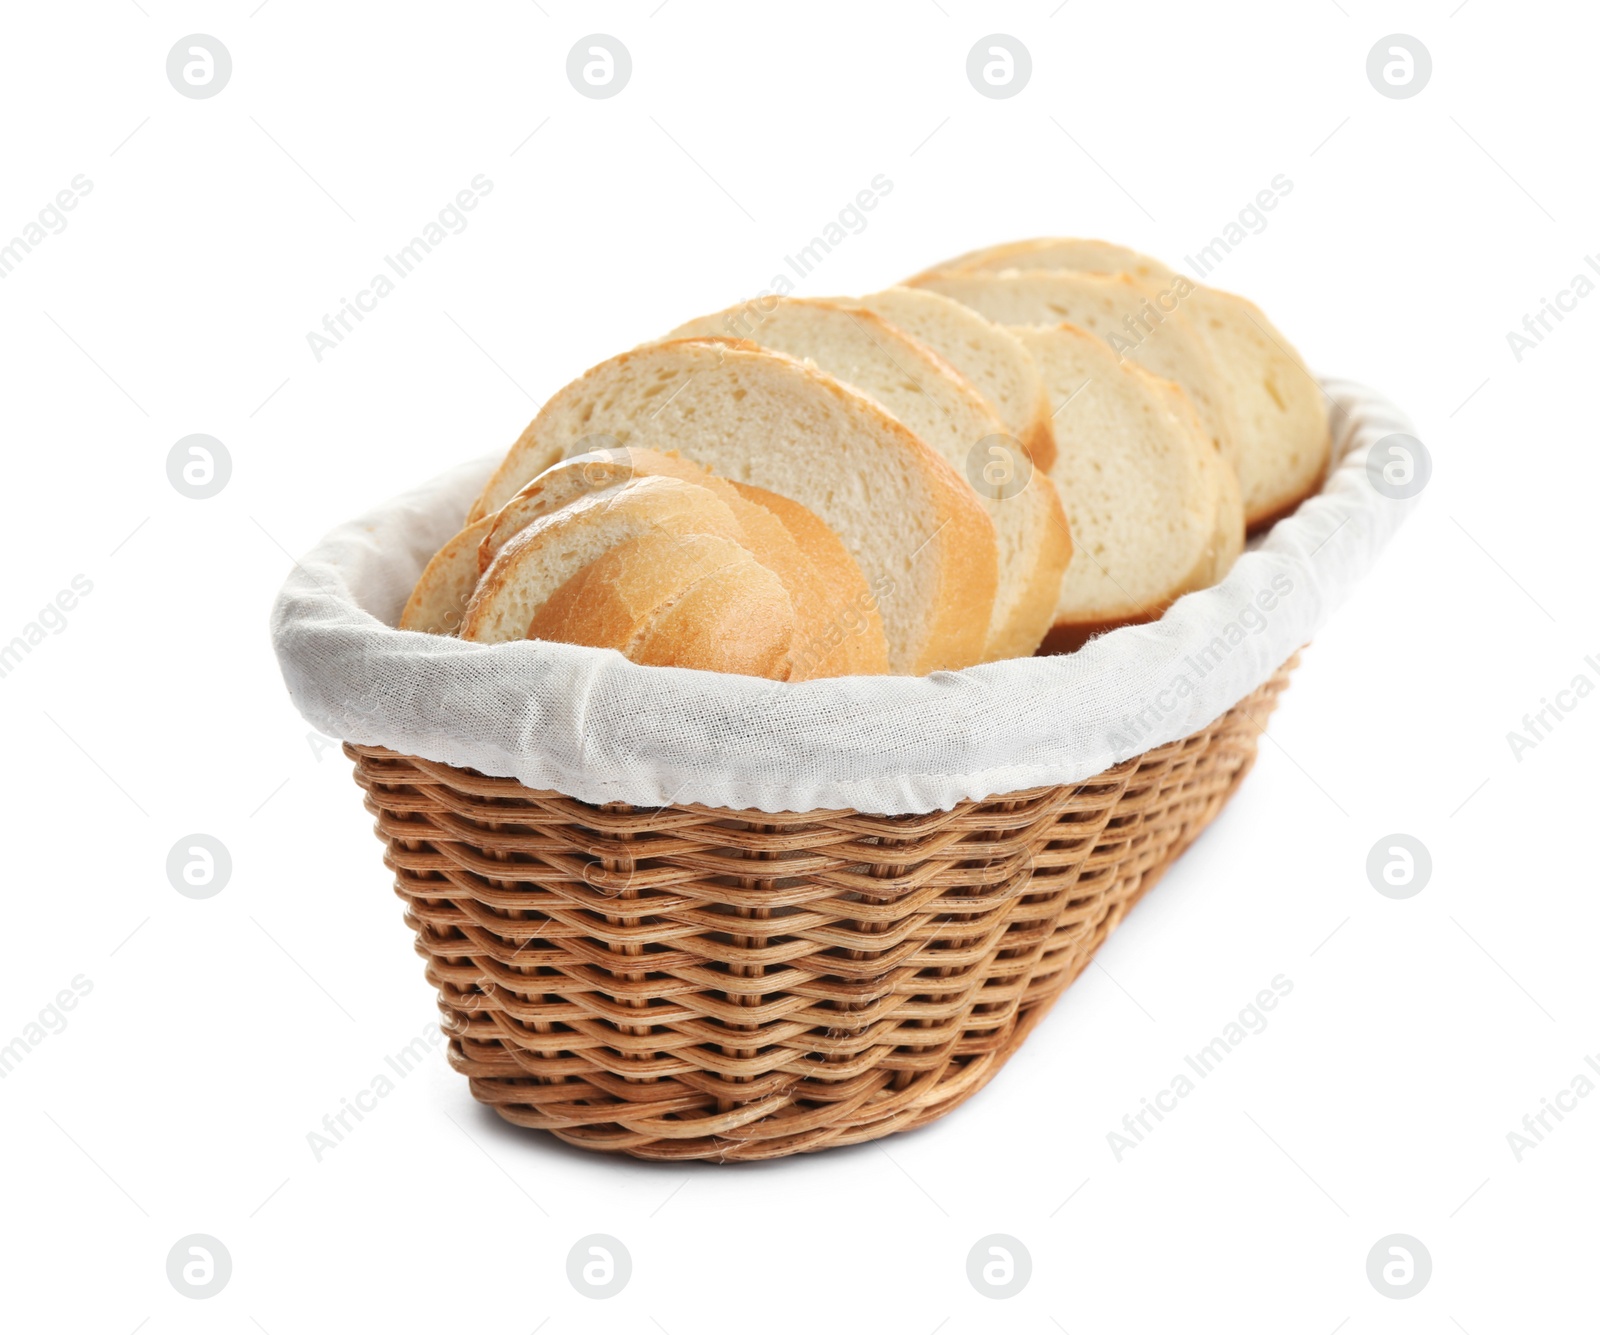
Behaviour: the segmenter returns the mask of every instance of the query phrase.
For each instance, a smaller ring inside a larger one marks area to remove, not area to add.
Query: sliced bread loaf
[[[1047,650],[1068,651],[1104,629],[1157,617],[1178,595],[1205,584],[1214,566],[1217,491],[1205,464],[1215,447],[1175,410],[1172,387],[1117,357],[1101,339],[1069,325],[1015,329],[1041,371],[1055,407],[1056,464],[1049,475],[1061,492],[1074,533],[1074,554],[1061,588]]]
[[[837,304],[868,309],[939,354],[985,398],[1028,451],[1036,468],[1049,470],[1055,451],[1048,396],[1026,350],[1009,330],[982,317],[971,308],[931,290],[897,286],[858,299],[830,298]]]
[[[1099,336],[1120,355],[1163,378],[1176,382],[1190,395],[1210,437],[1231,463],[1237,459],[1237,444],[1230,403],[1221,392],[1215,358],[1178,306],[1181,297],[1173,291],[1152,289],[1127,274],[1108,275],[1059,270],[1007,270],[997,274],[970,272],[935,275],[915,283],[958,299],[996,322],[1016,326],[1072,324]]]
[[[778,576],[794,603],[796,617],[808,646],[828,647],[805,665],[805,677],[887,673],[887,650],[880,617],[866,594],[865,580],[838,538],[812,515],[802,544],[770,506],[681,456],[638,447],[619,446],[605,451],[577,455],[557,463],[524,486],[494,516],[480,546],[479,566],[486,570],[504,544],[531,522],[562,508],[576,498],[642,477],[668,477],[708,489],[729,509],[739,526],[743,546]],[[834,639],[828,634],[834,626],[849,626],[849,633]]]
[[[1068,238],[1044,238],[995,246],[950,260],[924,276],[949,273],[997,273],[1002,271],[1073,270],[1110,275],[1127,273],[1154,290],[1175,292],[1194,331],[1210,346],[1219,379],[1218,392],[1228,400],[1237,447],[1235,457],[1249,527],[1258,530],[1294,508],[1321,483],[1331,449],[1326,395],[1293,347],[1254,304],[1241,297],[1198,283],[1148,256],[1109,242]]]
[[[915,675],[982,661],[997,583],[994,527],[971,490],[921,439],[874,401],[794,358],[733,339],[678,339],[642,347],[604,362],[553,396],[519,439],[478,500],[477,513],[495,511],[531,478],[602,433],[628,444],[677,452],[730,481],[747,483],[799,502],[835,531],[857,563],[878,606],[889,647],[890,671]]]
[[[1067,526],[1056,499],[1046,488],[1027,486],[1027,461],[1012,457],[1021,448],[993,407],[954,368],[930,348],[870,310],[810,299],[774,299],[702,317],[679,327],[670,337],[704,337],[732,327],[752,342],[810,362],[835,379],[869,396],[932,447],[973,489],[987,511],[997,536],[998,582],[983,657],[988,660],[1032,654],[1048,627],[1054,590],[1071,554]],[[1011,484],[981,485],[983,465],[999,449]]]

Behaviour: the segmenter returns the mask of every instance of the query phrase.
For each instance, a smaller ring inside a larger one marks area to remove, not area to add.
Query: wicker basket
[[[347,746],[445,1017],[452,1065],[469,1078],[472,1094],[514,1124],[548,1131],[572,1144],[653,1159],[759,1160],[868,1140],[926,1124],[985,1086],[1132,905],[1219,811],[1253,763],[1258,736],[1296,660],[1210,726],[1076,784],[1032,789],[915,817],[830,810],[778,814],[677,805],[650,810],[618,804],[599,806],[376,747]]]

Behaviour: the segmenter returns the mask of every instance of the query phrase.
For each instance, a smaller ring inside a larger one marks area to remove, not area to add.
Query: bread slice
[[[1238,470],[1248,526],[1258,531],[1291,511],[1320,487],[1329,465],[1331,439],[1326,395],[1299,355],[1256,305],[1234,294],[1201,285],[1188,300],[1192,321],[1212,346],[1224,388],[1233,402],[1239,442]]]
[[[1155,259],[1106,241],[1047,237],[992,247],[947,261],[925,276],[942,273],[996,273],[1005,270],[1077,270],[1108,275],[1126,273],[1157,291],[1181,291],[1182,307],[1196,333],[1209,345],[1218,372],[1220,392],[1228,399],[1237,447],[1234,460],[1240,479],[1249,527],[1263,529],[1318,488],[1326,471],[1331,445],[1326,396],[1293,347],[1254,304],[1241,297],[1194,282]]]
[[[526,638],[531,621],[547,599],[576,573],[621,543],[651,532],[681,538],[697,535],[719,537],[742,546],[740,525],[727,506],[708,490],[675,478],[648,477],[577,497],[561,508],[534,521],[505,543],[480,579],[458,630],[462,639],[493,643]]]
[[[747,483],[792,499],[813,512],[839,536],[864,575],[883,622],[892,672],[918,674],[981,662],[996,588],[994,527],[971,490],[922,440],[872,400],[793,358],[737,340],[679,339],[643,347],[605,361],[552,397],[510,452],[474,508],[481,514],[497,509],[530,479],[601,433],[626,444],[674,451],[729,480]]]
[[[729,509],[739,526],[741,542],[759,562],[776,573],[794,603],[797,622],[804,632],[804,643],[815,651],[805,667],[805,677],[887,673],[887,648],[880,620],[859,570],[836,537],[813,515],[803,545],[779,516],[740,489],[680,456],[642,448],[624,446],[574,456],[550,467],[526,485],[495,514],[479,548],[479,567],[486,570],[507,541],[529,524],[582,496],[646,476],[670,477],[708,490]],[[833,627],[849,627],[849,633],[832,637]]]
[[[1061,589],[1046,649],[1062,652],[1113,626],[1154,619],[1178,596],[1207,582],[1214,567],[1217,491],[1206,466],[1215,449],[1188,417],[1173,410],[1181,398],[1175,388],[1118,358],[1102,340],[1069,324],[1052,327],[1019,327],[1015,331],[1038,365],[1054,404],[1058,458],[1050,476],[1062,495],[1075,536],[1074,554]]]
[[[657,530],[622,541],[582,568],[553,592],[531,618],[526,636],[619,650],[636,663],[753,675],[782,680],[791,679],[792,652],[797,630],[794,608],[780,579],[742,546],[725,538],[698,534],[679,535]]]
[[[988,660],[1032,654],[1049,625],[1054,590],[1070,557],[1070,540],[1058,500],[1044,487],[980,487],[972,482],[993,449],[1001,450],[1006,469],[1027,471],[1027,461],[1011,457],[1019,447],[994,409],[965,379],[931,349],[871,311],[819,300],[777,298],[702,317],[680,326],[669,338],[710,336],[733,327],[753,343],[809,361],[829,375],[871,397],[930,446],[975,490],[996,531],[999,581],[982,658]]]
[[[1155,380],[1152,376],[1151,381],[1163,394],[1170,411],[1187,425],[1189,432],[1199,444],[1198,452],[1208,489],[1212,493],[1215,516],[1206,570],[1193,584],[1195,588],[1208,586],[1223,579],[1243,549],[1245,540],[1245,524],[1240,484],[1235,471],[1228,466],[1206,436],[1192,402],[1180,388],[1171,382]]]
[[[940,355],[984,397],[1030,454],[1035,467],[1048,471],[1054,460],[1055,446],[1052,432],[1048,396],[1027,351],[1008,330],[984,318],[969,307],[930,290],[896,286],[862,298],[830,298],[837,304],[868,309]]]
[[[492,524],[492,516],[470,524],[446,543],[428,563],[413,590],[400,618],[398,629],[446,635],[455,634],[479,578],[478,551]]]
[[[1100,336],[1119,354],[1159,376],[1181,385],[1192,399],[1209,435],[1231,464],[1237,461],[1238,448],[1229,403],[1222,393],[1215,358],[1178,307],[1183,295],[1175,290],[1159,291],[1126,274],[1108,275],[1059,270],[1007,270],[997,274],[962,272],[915,280],[920,285],[960,300],[994,321],[1015,326],[1050,326],[1066,322]],[[1180,278],[1187,292],[1196,285]]]

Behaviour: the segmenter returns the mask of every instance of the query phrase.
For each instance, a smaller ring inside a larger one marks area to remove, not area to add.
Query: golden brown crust
[[[666,476],[704,487],[711,475],[705,470],[673,454],[650,450],[624,447],[613,452],[584,459],[581,463],[575,457],[552,465],[529,481],[494,513],[493,520],[480,545],[479,570],[486,570],[497,552],[517,532],[580,495],[621,485],[637,476]],[[727,494],[719,497],[727,503]]]
[[[777,576],[751,558],[747,565],[701,577],[663,608],[628,646],[627,656],[645,665],[676,666],[786,680],[790,672],[795,627],[793,607]]]
[[[728,539],[695,534],[679,535],[655,531],[622,541],[585,565],[554,590],[532,616],[525,637],[604,648],[624,649],[659,607],[681,592],[689,581],[737,563],[744,549]]]
[[[821,620],[799,616],[793,680],[808,680],[827,676],[882,674],[888,673],[887,647],[876,601],[859,567],[837,535],[812,510],[789,498],[746,483],[731,483],[732,488],[750,504],[766,511],[786,529],[801,553],[808,559],[822,590]]]
[[[794,607],[777,576],[740,545],[728,539],[698,534],[679,535],[657,530],[621,542],[578,571],[552,594],[530,621],[526,637],[620,650],[634,662],[789,679],[789,652],[795,633]]]
[[[552,574],[544,565],[552,556],[594,547],[596,554],[642,533],[652,531],[680,538],[698,534],[724,538],[742,546],[742,531],[728,507],[708,490],[674,478],[645,477],[608,491],[583,496],[523,529],[507,542],[481,577],[459,628],[460,638],[494,643],[526,637],[533,616],[564,579],[552,583]]]
[[[832,641],[827,632],[845,609],[835,606],[817,560],[844,558],[860,581],[859,570],[829,529],[797,503],[784,501],[807,516],[813,525],[832,539],[832,550],[824,549],[820,555],[804,550],[785,523],[734,485],[674,453],[634,446],[585,457],[575,455],[555,465],[528,483],[497,512],[480,547],[479,565],[484,570],[512,535],[577,497],[643,477],[670,477],[708,490],[727,506],[741,527],[743,543],[759,562],[778,575],[795,606],[796,643],[811,646],[805,664],[797,664],[791,679],[887,672],[886,650],[880,621],[873,612],[870,627],[876,634],[875,642],[864,635]],[[851,622],[864,631],[869,629],[857,612]]]
[[[949,534],[946,560],[942,561],[934,612],[924,650],[912,669],[914,676],[970,666],[984,660],[997,583],[997,560],[993,526],[971,487],[925,445],[931,465],[932,506],[936,523],[935,534]]]
[[[1061,585],[1073,552],[1070,528],[1057,486],[1048,475],[1036,469],[1023,493],[1011,499],[1036,506],[1036,558],[1023,591],[1000,634],[991,640],[988,656],[990,661],[1032,655],[1050,626],[1059,600]]]
[[[1058,449],[1053,426],[1053,416],[1048,395],[1041,380],[1040,395],[1034,411],[1034,417],[1022,441],[1036,469],[1048,473],[1056,462]]]

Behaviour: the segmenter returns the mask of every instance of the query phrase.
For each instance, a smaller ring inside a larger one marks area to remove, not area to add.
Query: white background
[[[1594,829],[1600,698],[1589,697],[1518,761],[1506,734],[1600,655],[1594,579],[1596,297],[1518,363],[1505,338],[1600,245],[1593,158],[1595,17],[1587,6],[1283,0],[1250,4],[940,3],[324,5],[103,0],[5,11],[0,241],[20,231],[79,172],[94,188],[0,284],[6,512],[0,642],[21,631],[76,574],[94,589],[0,685],[8,772],[3,1045],[81,974],[93,990],[0,1081],[4,1326],[49,1331],[857,1331],[1525,1331],[1592,1322],[1600,1097],[1586,1098],[1518,1163],[1506,1137],[1600,1053]],[[292,712],[267,645],[266,612],[290,555],[374,501],[514,438],[544,396],[600,358],[754,292],[879,172],[894,190],[799,290],[868,291],[967,247],[1034,234],[1107,235],[1180,265],[1281,172],[1294,190],[1211,278],[1258,299],[1319,371],[1372,382],[1413,415],[1436,463],[1422,510],[1307,655],[1247,785],[982,1095],[930,1129],[874,1145],[755,1167],[663,1166],[592,1156],[499,1124],[436,1055],[318,1163],[306,1138],[436,1014],[346,762]],[[1278,973],[1294,988],[1258,1033],[1119,1164],[1106,1137]],[[305,338],[479,172],[494,184],[469,221],[320,363]],[[614,33],[632,52],[632,82],[608,101],[581,98],[564,76],[568,48],[589,32]],[[967,1250],[987,1233],[1014,1235],[1032,1252],[1033,1280],[1015,1299],[987,1300],[966,1279]],[[995,30],[1029,46],[1033,79],[1014,99],[983,99],[965,78],[967,50]],[[587,1300],[564,1277],[572,1242],[595,1231],[623,1240],[635,1268],[619,1297]],[[225,442],[234,475],[214,500],[186,500],[166,481],[167,450],[194,431]],[[1393,831],[1422,839],[1435,867],[1422,894],[1394,902],[1368,884],[1367,850]],[[1379,97],[1364,74],[1368,49],[1398,31],[1432,51],[1432,82],[1412,100]],[[226,43],[234,74],[214,99],[181,98],[165,78],[167,50],[195,31]],[[168,849],[195,831],[227,845],[233,877],[214,899],[181,898],[165,877]],[[179,1295],[164,1271],[174,1241],[200,1231],[226,1243],[233,1278],[206,1302]],[[1367,1281],[1368,1249],[1396,1231],[1424,1241],[1434,1274],[1418,1297],[1396,1302]]]

